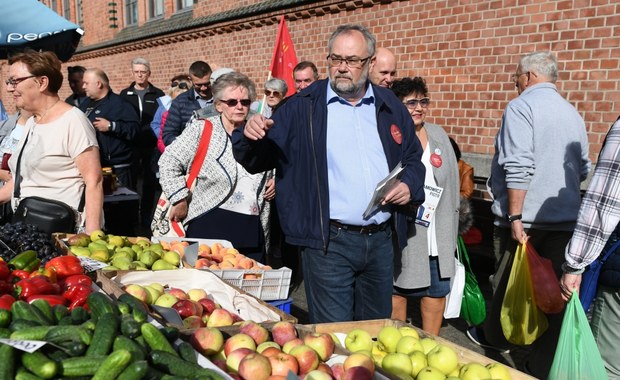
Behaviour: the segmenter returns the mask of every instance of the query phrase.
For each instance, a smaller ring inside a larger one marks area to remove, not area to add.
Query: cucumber
[[[143,323],[147,321],[148,317],[148,308],[145,303],[136,298],[130,294],[124,293],[119,296],[118,300],[127,304],[128,304],[132,311],[132,315],[137,322]]]
[[[60,318],[62,319],[58,320],[57,325],[63,326],[67,326],[74,325],[74,322],[70,314],[65,316]]]
[[[0,309],[0,328],[7,328],[10,324],[12,319],[12,315],[10,311],[5,309]]]
[[[146,359],[146,350],[141,346],[133,340],[127,337],[122,335],[118,335],[115,339],[113,345],[113,351],[116,351],[122,349],[128,350],[132,355],[133,361],[140,361]]]
[[[180,357],[188,362],[197,364],[197,352],[196,352],[191,344],[185,341],[182,341],[176,348],[177,351]]]
[[[133,339],[141,334],[141,323],[135,320],[131,314],[126,314],[121,317],[120,330],[122,335],[126,336]]]
[[[52,327],[53,326],[37,326],[33,327],[27,327],[16,330],[12,332],[10,338],[17,340],[45,340],[45,337]]]
[[[92,319],[90,319],[79,325],[91,331],[94,331],[96,327],[96,322]]]
[[[76,357],[63,360],[60,363],[60,372],[62,376],[69,377],[86,376],[90,376],[94,375],[101,365],[105,359],[104,357]]]
[[[66,316],[70,315],[69,309],[65,305],[57,304],[59,305],[54,305],[52,308],[53,316],[54,314],[54,319],[57,323],[63,318]]]
[[[40,351],[35,351],[31,353],[27,352],[23,352],[21,358],[22,365],[29,371],[34,374],[44,379],[50,379],[55,377],[58,372],[58,364],[54,361],[50,359],[44,354]]]
[[[164,335],[168,341],[172,344],[180,337],[180,333],[179,329],[173,326],[165,326],[160,329],[160,330]]]
[[[37,322],[20,318],[16,318],[14,316],[11,322],[8,327],[11,331],[17,331],[22,329],[31,327],[42,326],[39,322]]]
[[[83,356],[87,349],[87,345],[80,341],[68,341],[57,344],[59,346],[60,350],[72,357],[76,357]]]
[[[93,292],[88,296],[87,300],[87,304],[93,318],[97,320],[104,315],[110,313],[118,317],[119,313],[118,309],[114,303],[108,296],[103,293],[97,292]]]
[[[156,368],[166,372],[174,376],[180,376],[190,378],[197,378],[195,377],[206,378],[221,379],[222,377],[214,371],[209,369],[203,368],[197,364],[186,361],[176,356],[164,351],[154,350],[149,355],[150,363]]]
[[[89,319],[91,318],[90,314],[84,307],[80,306],[76,307],[71,310],[71,314],[72,324],[77,325],[83,323]]]
[[[33,374],[24,368],[20,367],[15,375],[14,379],[17,380],[41,380],[42,378]],[[13,378],[12,376],[11,379]]]
[[[85,356],[89,357],[94,356],[105,356],[110,353],[115,338],[118,334],[119,324],[118,316],[112,313],[105,313],[98,319],[92,340],[86,352]]]
[[[83,343],[86,345],[90,345],[93,339],[90,330],[84,327],[80,326],[54,326],[50,329],[46,335],[44,340],[56,344],[69,341],[78,341]]]
[[[131,308],[127,303],[119,301],[117,301],[117,307],[121,315],[130,314],[131,314]]]
[[[4,344],[0,344],[0,379],[13,379],[15,376],[15,363],[17,358],[17,354],[15,349],[11,346]],[[5,339],[10,337],[10,330],[4,329],[0,329],[0,338],[5,338]]]
[[[95,373],[92,380],[103,380],[116,379],[131,362],[132,358],[130,351],[120,349],[120,350],[112,352],[109,356],[107,356],[99,368]]]
[[[162,351],[167,352],[175,356],[178,356],[177,352],[174,349],[170,343],[159,329],[153,325],[149,323],[144,323],[141,327],[142,336],[148,345],[152,350],[158,350]]]
[[[36,308],[38,310],[44,315],[46,319],[50,321],[50,324],[54,324],[56,320],[53,312],[52,308],[48,302],[42,299],[36,299],[29,303]]]
[[[14,302],[11,306],[11,310],[14,319],[23,319],[32,321],[37,322],[41,325],[50,325],[54,322],[45,316],[39,309],[32,305],[22,300],[19,300]]]
[[[115,380],[138,380],[144,378],[147,373],[148,367],[148,362],[144,360],[135,361],[125,368]]]

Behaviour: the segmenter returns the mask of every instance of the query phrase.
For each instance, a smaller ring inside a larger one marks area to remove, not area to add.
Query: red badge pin
[[[441,167],[442,163],[442,159],[440,155],[436,153],[432,153],[430,157],[430,161],[433,166],[438,168]]]
[[[390,130],[391,128],[391,134],[395,142],[400,145],[401,143],[402,145],[402,134],[400,130],[397,125],[393,124],[392,124]]]

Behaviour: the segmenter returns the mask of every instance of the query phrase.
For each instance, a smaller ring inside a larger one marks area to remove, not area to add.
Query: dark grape
[[[9,261],[14,255],[30,249],[37,251],[37,256],[42,260],[42,264],[61,254],[56,248],[51,235],[38,230],[36,226],[19,222],[17,223],[7,223],[0,226],[0,238],[14,253],[4,247],[0,247],[0,255],[5,261]]]

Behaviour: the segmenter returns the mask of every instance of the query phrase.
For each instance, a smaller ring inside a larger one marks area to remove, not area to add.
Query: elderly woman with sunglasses
[[[394,285],[395,293],[408,297],[421,297],[420,306],[423,330],[435,335],[439,335],[445,307],[446,296],[450,291],[450,280],[455,274],[455,252],[457,240],[459,197],[459,173],[455,155],[447,134],[440,126],[426,122],[426,118],[430,101],[427,85],[422,77],[402,79],[393,83],[391,89],[407,108],[415,125],[416,134],[423,148],[422,162],[426,169],[425,184],[426,202],[419,208],[417,217],[408,224],[408,246],[399,254],[395,254]],[[435,211],[429,215],[430,205],[435,198]],[[429,195],[439,194],[438,198]]]
[[[277,78],[272,78],[265,82],[264,88],[265,100],[263,107],[265,109],[260,109],[261,102],[254,102],[251,106],[251,110],[259,112],[257,113],[262,113],[265,117],[270,118],[272,114],[277,105],[282,101],[288,92],[288,88],[287,84],[284,80]]]
[[[240,73],[234,72],[220,76],[213,85],[212,90],[217,115],[204,118],[192,117],[182,134],[165,150],[159,162],[161,188],[172,204],[171,219],[184,222],[187,237],[194,238],[225,239],[229,241],[242,253],[257,260],[262,261],[268,233],[268,201],[276,194],[273,186],[266,187],[270,175],[266,172],[255,174],[248,173],[233,157],[230,136],[234,129],[242,127],[245,123],[252,102],[256,96],[255,84],[246,76]],[[197,152],[203,131],[207,131],[209,127],[212,130],[206,157],[200,169],[193,191],[186,187],[186,176]]]

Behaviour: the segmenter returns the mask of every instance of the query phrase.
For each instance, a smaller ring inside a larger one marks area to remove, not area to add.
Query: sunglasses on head
[[[236,107],[240,102],[243,107],[249,107],[251,104],[251,100],[249,99],[239,99],[241,100],[233,99],[230,99],[226,100],[221,100],[219,101],[225,104],[229,107]]]
[[[274,97],[281,97],[282,95],[282,93],[278,91],[274,91],[266,89],[264,92],[266,96],[271,96],[273,94]]]
[[[189,87],[187,83],[185,82],[178,82],[174,81],[176,82],[172,82],[171,87],[173,87],[173,88],[178,86],[181,89],[188,89]]]

